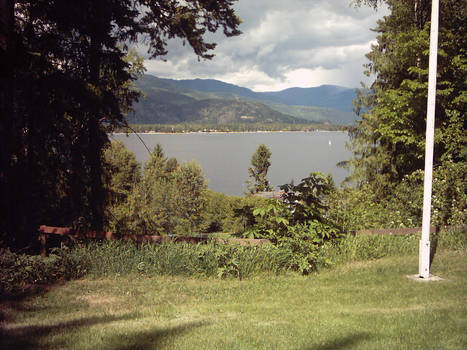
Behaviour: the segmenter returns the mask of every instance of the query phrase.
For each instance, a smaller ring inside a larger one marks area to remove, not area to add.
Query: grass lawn
[[[444,250],[436,255],[431,270],[445,281],[425,283],[409,280],[406,275],[418,272],[418,256],[384,258],[376,261],[349,264],[306,277],[295,274],[276,276],[267,275],[244,280],[232,279],[130,276],[99,279],[86,278],[55,286],[40,294],[18,301],[3,301],[0,306],[2,330],[0,349],[335,349],[467,349],[467,255]]]

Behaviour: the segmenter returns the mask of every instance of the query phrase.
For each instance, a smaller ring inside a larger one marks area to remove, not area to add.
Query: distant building
[[[258,196],[264,198],[271,199],[282,200],[285,192],[283,191],[272,191],[268,192],[261,192],[255,193],[255,196]]]

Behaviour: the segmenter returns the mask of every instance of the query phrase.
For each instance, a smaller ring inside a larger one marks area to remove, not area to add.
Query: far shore
[[[261,134],[268,133],[300,133],[323,132],[347,132],[344,130],[322,130],[317,129],[313,130],[304,131],[298,130],[294,131],[288,130],[281,130],[259,131],[198,131],[176,132],[160,132],[150,131],[140,132],[136,132],[137,134],[158,135],[173,135],[196,134],[248,134],[263,133]],[[111,135],[122,135],[131,134],[135,132],[115,132]]]

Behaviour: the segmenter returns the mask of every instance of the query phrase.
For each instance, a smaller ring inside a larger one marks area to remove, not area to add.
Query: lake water
[[[271,166],[268,173],[268,178],[276,190],[280,184],[290,183],[293,178],[296,184],[303,178],[313,171],[320,171],[325,174],[330,173],[339,185],[348,174],[346,170],[335,166],[338,162],[349,159],[351,154],[344,146],[349,139],[346,132],[275,132],[267,133],[199,133],[177,134],[138,134],[151,151],[156,144],[160,143],[167,157],[175,157],[180,163],[195,160],[200,164],[207,179],[209,188],[215,191],[238,195],[242,195],[247,189],[245,181],[248,177],[248,169],[251,159],[259,144],[263,143],[272,151]],[[115,140],[123,141],[127,148],[134,152],[138,161],[145,162],[149,155],[144,145],[135,134],[126,135],[122,134],[115,134],[110,137]]]

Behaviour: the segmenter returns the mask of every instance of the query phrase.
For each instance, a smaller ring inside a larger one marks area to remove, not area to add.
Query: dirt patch
[[[104,304],[112,304],[121,303],[122,299],[115,296],[109,295],[101,295],[89,294],[91,295],[80,296],[76,298],[76,300],[81,301],[86,301],[90,306],[94,306]]]
[[[389,313],[393,313],[408,312],[425,310],[428,306],[420,305],[412,305],[414,306],[403,307],[381,308],[363,308],[358,310],[354,310],[350,312],[359,313],[382,313],[386,314]]]

